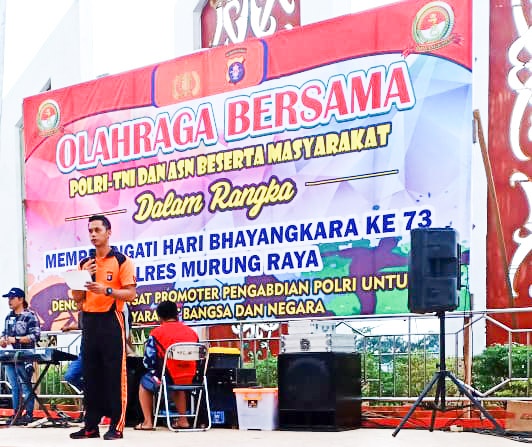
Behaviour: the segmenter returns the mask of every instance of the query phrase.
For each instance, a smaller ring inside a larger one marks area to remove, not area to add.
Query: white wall
[[[485,309],[486,305],[486,246],[487,224],[487,188],[486,177],[480,147],[477,142],[472,148],[472,183],[471,187],[472,207],[472,232],[471,267],[471,290],[474,295],[474,308],[479,309]],[[488,102],[489,80],[489,3],[484,0],[473,0],[473,100],[473,110],[479,109],[485,138],[488,142]]]
[[[184,12],[190,9],[191,0],[156,0],[152,2],[144,0],[92,0],[88,2],[81,1],[82,4],[89,4],[91,8],[90,15],[85,22],[92,27],[92,79],[104,74],[114,74],[172,59],[176,56],[175,47],[176,38],[174,16],[177,7]],[[190,40],[190,33],[182,32],[179,41],[186,42]]]
[[[37,55],[3,99],[3,112],[1,117],[0,148],[0,164],[2,171],[0,178],[0,203],[2,203],[2,247],[0,259],[0,291],[5,294],[12,286],[24,287],[23,237],[22,190],[23,185],[22,162],[22,149],[20,127],[22,123],[22,98],[39,93],[50,81],[52,89],[78,82],[82,77],[80,70],[80,57],[83,52],[83,45],[79,37],[80,19],[79,8],[76,2],[46,41]],[[6,300],[0,300],[0,312],[7,309]]]

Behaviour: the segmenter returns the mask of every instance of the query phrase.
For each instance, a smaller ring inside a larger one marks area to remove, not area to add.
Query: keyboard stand
[[[17,365],[19,363],[32,362],[36,362],[40,365],[45,365],[38,378],[35,384],[31,384],[31,377],[28,377],[25,383],[30,390],[29,394],[18,407],[18,411],[13,416],[10,422],[7,426],[14,425],[23,412],[27,407],[30,399],[34,398],[46,414],[46,422],[50,422],[55,427],[70,427],[69,422],[74,421],[63,413],[56,411],[57,416],[53,417],[37,395],[36,391],[51,365],[58,365],[63,361],[72,361],[77,359],[77,356],[54,348],[33,348],[31,349],[22,349],[0,350],[0,363],[5,363]]]
[[[42,421],[35,421],[40,423],[31,426],[36,427],[50,427],[48,426],[67,428],[71,426],[67,418],[58,413],[58,417],[53,417],[36,393],[36,391],[46,374],[51,364],[52,363],[46,363],[44,368],[41,372],[36,382],[32,385],[31,381],[26,384],[30,385],[31,391],[24,401],[18,412],[13,418],[10,425],[13,425],[21,414],[23,409],[27,408],[27,405],[33,396],[39,405],[43,410],[46,416]],[[44,425],[49,423],[52,425]]]

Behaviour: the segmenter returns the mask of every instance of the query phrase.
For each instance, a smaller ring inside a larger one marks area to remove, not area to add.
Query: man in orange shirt
[[[74,439],[99,438],[98,424],[103,416],[110,416],[110,428],[104,435],[104,440],[122,439],[127,400],[126,358],[125,345],[125,326],[122,310],[125,302],[133,301],[136,296],[136,284],[135,269],[132,260],[109,245],[109,238],[111,234],[111,224],[105,216],[95,215],[89,218],[88,228],[90,240],[95,249],[91,251],[91,256],[80,262],[80,269],[87,270],[92,276],[92,281],[86,284],[87,291],[73,291],[73,297],[83,312],[83,329],[82,333],[83,355],[83,375],[85,382],[85,426],[80,431],[70,434],[70,438]]]

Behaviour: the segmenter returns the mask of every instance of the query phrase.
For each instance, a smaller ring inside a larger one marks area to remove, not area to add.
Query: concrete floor
[[[159,428],[155,431],[136,431],[131,428],[126,428],[123,439],[114,441],[113,445],[133,447],[158,447],[174,445],[181,447],[338,447],[382,446],[409,447],[492,447],[516,446],[514,441],[495,436],[466,432],[460,433],[422,430],[404,429],[394,438],[391,429],[360,429],[336,432],[282,431],[249,431],[226,429],[212,429],[206,432],[177,433],[171,432],[164,428]],[[43,428],[11,427],[0,430],[0,447],[57,447],[63,445],[73,446],[79,443],[82,447],[101,446],[104,439],[90,439],[75,441],[69,438],[69,433],[76,431],[78,427],[66,428]],[[100,433],[105,433],[106,427],[101,427]]]

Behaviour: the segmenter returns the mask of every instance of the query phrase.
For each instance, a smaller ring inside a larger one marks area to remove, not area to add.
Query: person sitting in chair
[[[164,356],[168,347],[174,343],[185,342],[198,343],[198,337],[195,331],[178,321],[177,307],[175,302],[163,301],[157,306],[156,311],[161,322],[160,326],[152,330],[145,346],[143,362],[148,371],[141,379],[139,389],[139,398],[144,420],[135,427],[136,430],[154,430],[152,413],[153,405],[153,398],[161,383],[161,373]],[[196,361],[186,361],[168,360],[166,380],[170,383],[183,384],[191,383],[196,372]],[[186,395],[184,391],[173,392],[173,399],[179,414],[184,414],[186,410]],[[182,416],[177,419],[177,428],[189,428],[189,423],[186,417]]]

